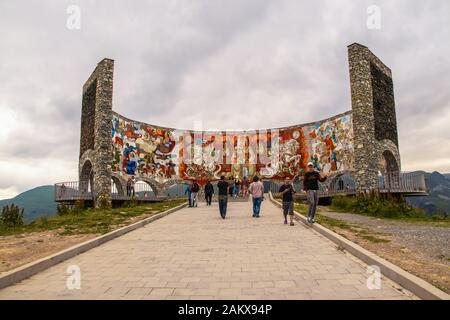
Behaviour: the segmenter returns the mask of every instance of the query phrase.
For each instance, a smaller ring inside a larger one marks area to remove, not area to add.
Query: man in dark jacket
[[[225,176],[222,175],[217,185],[218,187],[218,197],[220,214],[223,219],[225,219],[227,207],[228,193],[229,187],[229,183],[225,180]]]
[[[198,183],[194,180],[191,186],[191,198],[193,208],[194,206],[197,207],[197,195],[200,189],[200,187]]]
[[[214,193],[214,188],[211,182],[208,180],[204,188],[206,202],[207,206],[209,206],[211,205],[212,197]]]
[[[309,205],[307,222],[311,223],[315,223],[315,215],[317,207],[318,202],[318,198],[319,182],[323,182],[327,179],[327,175],[318,172],[314,170],[314,164],[311,162],[309,162],[307,171],[304,176],[304,185],[303,189],[307,194],[307,201]]]

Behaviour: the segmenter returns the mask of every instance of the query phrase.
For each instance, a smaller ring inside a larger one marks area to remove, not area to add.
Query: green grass
[[[367,229],[346,222],[338,219],[328,217],[320,214],[320,209],[316,214],[316,222],[323,226],[336,232],[342,235],[342,232],[339,232],[339,230],[345,230],[351,232],[356,236],[371,242],[378,243],[383,243],[390,242],[390,240],[384,239],[376,236],[379,235],[384,235],[381,233],[373,232]],[[299,202],[295,202],[295,210],[304,216],[306,216],[307,211],[308,207],[305,203]]]
[[[337,196],[332,199],[331,209],[338,212],[352,213],[365,215],[379,218],[383,218],[401,220],[408,222],[431,223],[435,223],[436,226],[441,226],[446,227],[450,226],[450,218],[440,215],[429,216],[421,209],[412,207],[412,206],[405,202],[387,198],[368,197],[358,196],[353,197]]]
[[[172,208],[186,202],[185,199],[174,199],[166,201],[153,203],[149,203],[124,207],[109,209],[87,209],[47,218],[45,217],[38,219],[30,224],[18,227],[10,227],[0,224],[0,236],[44,231],[51,230],[58,230],[58,233],[62,235],[85,234],[104,234],[125,225],[129,223],[132,218],[141,216],[145,214],[155,214]]]

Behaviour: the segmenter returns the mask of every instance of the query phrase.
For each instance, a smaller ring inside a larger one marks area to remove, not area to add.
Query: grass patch
[[[428,222],[437,223],[438,226],[450,226],[450,220],[447,216],[439,215],[428,216],[423,209],[415,208],[404,201],[391,198],[385,198],[373,196],[356,196],[352,197],[340,196],[332,197],[331,209],[338,212],[342,212],[360,214],[380,218],[384,218],[400,220],[404,220],[408,222]]]
[[[167,201],[142,204],[132,204],[124,207],[109,209],[95,209],[91,208],[80,210],[51,217],[43,217],[27,225],[13,227],[0,224],[0,236],[46,231],[49,230],[58,230],[58,233],[62,235],[87,234],[104,234],[128,224],[133,218],[148,214],[155,214],[177,206],[185,202],[185,199],[172,199]]]
[[[347,222],[337,219],[325,216],[320,214],[320,209],[316,214],[316,222],[335,232],[336,232],[345,237],[345,235],[342,231],[350,232],[355,236],[374,243],[386,243],[391,241],[386,239],[375,236],[378,235],[385,235],[381,233],[374,232],[356,225],[347,223]],[[294,207],[296,211],[305,217],[309,206],[301,202],[296,202]]]

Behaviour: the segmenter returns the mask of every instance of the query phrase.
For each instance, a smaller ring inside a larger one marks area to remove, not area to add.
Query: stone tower
[[[379,173],[398,173],[401,169],[400,164],[394,94],[391,70],[365,46],[355,43],[348,46],[348,51],[353,121],[355,156],[355,178],[358,191],[366,191],[378,188]]]
[[[82,192],[92,191],[95,207],[111,207],[111,160],[112,148],[111,139],[112,123],[111,124],[112,115],[113,79],[114,65],[114,60],[104,58],[97,66],[83,87],[82,104],[80,149],[79,168],[79,187]]]

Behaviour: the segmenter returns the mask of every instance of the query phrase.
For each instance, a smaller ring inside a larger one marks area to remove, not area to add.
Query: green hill
[[[52,216],[56,214],[56,204],[54,201],[54,187],[49,185],[45,186],[41,186],[24,192],[11,199],[0,200],[0,208],[1,208],[12,203],[24,209],[24,217],[26,224],[40,217],[45,216]]]
[[[450,179],[448,174],[441,174],[438,172],[433,172],[431,173],[425,172],[425,176],[427,187],[429,191],[429,195],[424,197],[408,198],[407,201],[414,206],[421,208],[426,210],[428,214],[432,215],[438,213],[445,213],[450,216]]]

